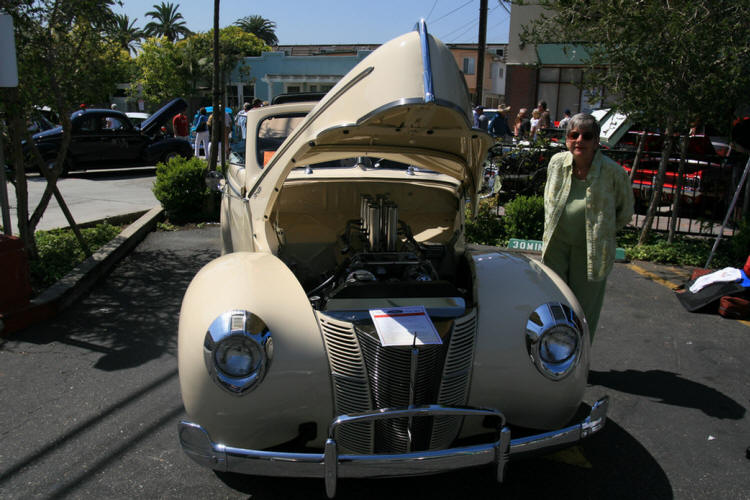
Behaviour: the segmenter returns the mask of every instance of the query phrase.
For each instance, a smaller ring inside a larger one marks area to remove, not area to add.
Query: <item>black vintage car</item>
[[[187,141],[169,136],[162,130],[162,126],[169,122],[175,114],[186,109],[188,105],[184,99],[178,98],[173,100],[152,115],[138,127],[134,127],[124,112],[107,109],[84,109],[74,112],[71,117],[72,126],[71,141],[67,151],[63,173],[74,170],[152,165],[160,161],[166,161],[175,156],[192,157],[193,149]],[[54,164],[63,135],[63,127],[59,126],[33,135],[33,139],[43,158],[51,168]]]

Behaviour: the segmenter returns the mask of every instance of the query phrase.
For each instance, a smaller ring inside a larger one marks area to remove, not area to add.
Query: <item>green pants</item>
[[[606,283],[606,279],[599,281],[588,281],[587,276],[587,254],[585,246],[572,246],[554,239],[549,244],[544,259],[544,264],[552,269],[567,283],[580,303],[588,322],[591,342],[593,342],[594,335],[598,322],[603,302]]]

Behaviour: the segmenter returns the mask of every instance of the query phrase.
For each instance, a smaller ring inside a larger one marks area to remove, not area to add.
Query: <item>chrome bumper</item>
[[[602,429],[606,420],[609,399],[605,396],[593,405],[590,413],[582,422],[562,429],[511,440],[509,428],[505,426],[505,418],[500,411],[488,409],[454,408],[435,405],[404,409],[388,409],[352,415],[343,415],[335,419],[329,428],[328,436],[323,453],[290,453],[236,448],[213,442],[208,434],[199,424],[183,421],[179,423],[178,430],[181,445],[186,454],[198,464],[215,470],[263,476],[325,478],[327,497],[334,498],[337,478],[368,478],[425,475],[493,463],[496,467],[498,481],[502,482],[508,460],[534,454],[572,444]],[[453,416],[499,417],[498,439],[491,443],[440,450],[395,454],[361,455],[339,454],[333,436],[338,426],[356,422],[409,417],[442,415]]]

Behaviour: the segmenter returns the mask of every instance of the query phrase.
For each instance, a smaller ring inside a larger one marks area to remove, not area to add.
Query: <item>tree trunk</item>
[[[220,0],[214,0],[214,15],[213,38],[213,99],[212,103],[213,109],[213,113],[211,137],[211,151],[209,161],[209,170],[216,171],[218,146],[219,141],[222,136],[224,119],[220,99],[221,92],[220,85],[219,64],[220,60],[219,43],[219,20]]]
[[[680,153],[680,160],[677,175],[677,183],[673,192],[673,196],[672,211],[670,221],[668,239],[668,244],[672,244],[674,239],[681,200],[684,180],[684,176],[689,138],[688,134],[680,137],[681,142]]]
[[[631,185],[632,184],[639,166],[640,161],[646,140],[646,132],[644,131],[639,137],[638,141],[635,156],[631,167],[630,178]]]
[[[36,258],[38,254],[33,232],[29,229],[28,214],[28,189],[26,180],[24,160],[22,146],[22,139],[26,126],[22,118],[19,105],[17,88],[8,88],[7,93],[7,109],[11,118],[9,125],[10,153],[10,162],[15,168],[15,182],[17,213],[17,226],[19,235],[31,260]]]
[[[652,188],[652,194],[649,206],[637,245],[643,245],[646,241],[653,222],[659,201],[661,198],[665,173],[672,148],[673,138],[673,126],[671,121],[669,121],[664,132],[664,142],[658,172]]]

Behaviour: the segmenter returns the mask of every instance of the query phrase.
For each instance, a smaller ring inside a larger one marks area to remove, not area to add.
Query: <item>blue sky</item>
[[[383,43],[412,29],[416,21],[422,18],[426,19],[429,32],[446,43],[477,43],[480,0],[273,0],[269,1],[235,0],[220,0],[220,26],[225,27],[245,16],[258,14],[277,23],[276,33],[280,44],[322,44]],[[191,31],[207,31],[213,27],[213,2],[209,0],[170,0],[177,5]],[[510,16],[497,0],[489,0],[488,4],[487,43],[507,43]],[[127,14],[131,21],[137,18],[136,26],[142,27],[152,19],[144,15],[162,0],[123,0],[124,7],[115,7],[114,12]]]

